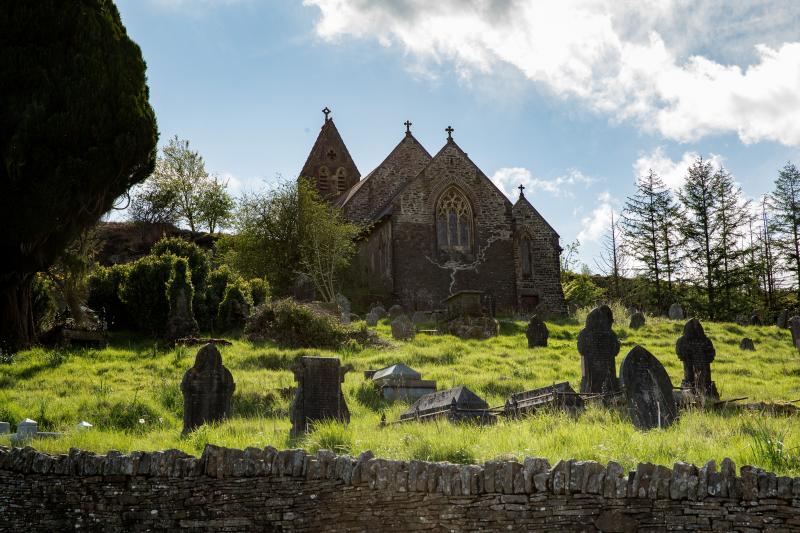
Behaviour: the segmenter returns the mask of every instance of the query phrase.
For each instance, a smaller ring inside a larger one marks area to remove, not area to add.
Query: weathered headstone
[[[762,326],[762,321],[760,317],[756,312],[749,317],[748,324],[752,326]]]
[[[411,320],[414,325],[418,325],[430,322],[431,312],[421,311],[415,311],[412,316]]]
[[[452,419],[471,418],[478,418],[484,415],[489,406],[484,400],[464,386],[454,388],[427,394],[419,399],[404,413],[400,416],[400,420],[407,420],[438,415],[445,415]]]
[[[402,306],[398,304],[395,304],[390,307],[388,311],[388,315],[390,319],[394,319],[405,313],[405,312]]]
[[[169,312],[166,331],[168,340],[174,341],[181,338],[197,336],[199,329],[192,310],[192,294],[187,261],[180,257],[175,262],[167,289],[167,294],[169,301]]]
[[[0,422],[0,435],[3,435],[11,433],[10,432],[11,427],[9,422],[1,421]]]
[[[416,331],[415,326],[407,316],[403,314],[394,319],[391,324],[392,337],[397,340],[409,340],[414,338]]]
[[[327,420],[333,420],[347,423],[350,419],[349,411],[341,387],[345,374],[353,368],[349,365],[342,367],[338,358],[309,357],[300,357],[292,369],[297,383],[295,395],[290,407],[290,418],[292,423],[291,436],[298,436],[308,430],[313,422]]]
[[[16,435],[18,439],[30,439],[36,436],[38,432],[38,422],[29,418],[26,418],[17,424],[17,431]]]
[[[625,389],[625,393],[632,420],[635,426],[640,429],[665,428],[672,424],[677,417],[677,408],[672,391],[672,384],[664,367],[652,354],[642,347],[637,345],[623,359],[620,369],[620,380]]]
[[[755,347],[754,342],[751,338],[744,337],[741,341],[739,346],[740,350],[747,351],[755,351]]]
[[[543,320],[537,315],[533,315],[530,319],[526,331],[526,335],[528,342],[528,348],[539,347],[547,347],[548,343],[549,332]]]
[[[776,321],[776,326],[779,328],[784,329],[788,327],[788,322],[789,316],[788,309],[783,309],[779,314]]]
[[[585,328],[578,334],[578,350],[581,356],[582,379],[580,389],[580,393],[611,393],[620,389],[616,375],[615,358],[620,349],[620,344],[616,334],[612,331],[613,317],[612,312],[608,306],[604,305],[591,311],[587,317]]]
[[[684,311],[682,307],[679,303],[675,302],[669,308],[668,315],[670,319],[675,320],[684,320]]]
[[[205,423],[223,420],[229,415],[232,396],[235,389],[235,383],[229,370],[223,365],[221,355],[215,344],[206,344],[197,353],[194,366],[185,372],[180,386],[184,397],[183,435]]]
[[[377,315],[378,320],[385,318],[387,316],[387,312],[386,309],[379,305],[374,307],[369,311],[375,314],[376,317]]]
[[[421,375],[416,371],[401,363],[399,363],[374,372],[370,377],[384,399],[391,400],[403,399],[404,400],[415,400],[430,393],[435,392],[436,388],[436,381],[422,380]]]
[[[371,310],[365,317],[366,325],[372,327],[377,326],[377,325],[379,318],[378,314],[373,310]]]
[[[792,316],[788,321],[788,326],[790,330],[792,338],[793,343],[796,349],[800,352],[800,316]]]
[[[341,319],[342,324],[349,325],[351,321],[351,304],[349,300],[343,295],[340,293],[335,294],[335,299],[340,313]]]
[[[484,294],[483,291],[471,290],[461,290],[447,297],[443,302],[446,306],[447,310],[448,318],[463,317],[477,317],[482,315],[482,298]]]
[[[680,387],[692,390],[696,394],[717,398],[719,397],[715,384],[712,380],[710,364],[714,360],[716,353],[712,341],[707,337],[699,320],[694,317],[684,325],[683,335],[676,341],[676,353],[683,363],[684,369],[684,377]]]
[[[638,329],[644,326],[646,321],[643,313],[637,311],[631,315],[629,326],[632,329]]]

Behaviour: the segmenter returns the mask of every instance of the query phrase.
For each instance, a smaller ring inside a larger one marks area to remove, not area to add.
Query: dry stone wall
[[[78,529],[92,531],[134,531],[176,529],[228,531],[468,531],[472,530],[601,531],[795,531],[800,529],[800,478],[780,477],[752,467],[742,467],[739,477],[731,460],[699,467],[678,462],[673,468],[644,463],[630,473],[614,462],[604,465],[589,461],[562,461],[551,467],[545,459],[527,458],[524,462],[490,461],[482,465],[469,465],[376,459],[367,451],[357,459],[323,450],[312,456],[299,449],[278,451],[273,448],[237,450],[208,445],[200,459],[177,451],[94,454],[73,449],[69,454],[53,456],[29,448],[0,449],[0,531],[56,531]]]

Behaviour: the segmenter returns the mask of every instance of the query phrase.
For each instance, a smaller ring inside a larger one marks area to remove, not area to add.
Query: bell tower
[[[322,110],[324,117],[324,121],[319,134],[300,173],[300,177],[304,177],[311,180],[322,198],[331,201],[344,193],[360,180],[360,173],[355,164],[330,115],[330,109],[326,107]]]

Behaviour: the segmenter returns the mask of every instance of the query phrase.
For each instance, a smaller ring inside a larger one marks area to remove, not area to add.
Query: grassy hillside
[[[700,463],[729,456],[739,464],[753,464],[783,473],[800,474],[800,418],[730,410],[723,412],[687,411],[669,430],[635,431],[625,413],[594,407],[575,418],[559,413],[547,413],[516,421],[501,421],[493,426],[454,425],[448,422],[402,424],[379,428],[381,412],[394,421],[407,406],[381,402],[366,384],[361,371],[403,362],[420,371],[425,379],[436,379],[439,389],[465,384],[495,407],[503,404],[507,394],[567,380],[577,389],[580,381],[580,361],[575,342],[581,327],[577,322],[550,323],[550,348],[527,349],[523,322],[504,324],[500,337],[487,341],[462,341],[451,336],[432,337],[420,335],[411,343],[394,343],[393,348],[345,349],[335,352],[287,349],[238,341],[221,352],[236,381],[232,418],[221,425],[202,428],[181,439],[182,396],[178,387],[183,373],[193,362],[195,349],[160,349],[150,343],[117,336],[105,350],[51,351],[36,349],[18,354],[12,364],[0,364],[0,419],[15,423],[28,416],[39,421],[41,431],[65,431],[62,438],[36,441],[37,448],[61,453],[73,446],[100,452],[111,449],[124,451],[178,448],[197,455],[207,442],[234,447],[259,446],[326,448],[353,455],[369,448],[381,457],[472,462],[499,457],[547,456],[551,461],[566,458],[619,461],[628,466],[644,460],[667,465],[679,460]],[[706,331],[715,343],[718,356],[711,369],[722,398],[748,396],[751,401],[800,399],[800,358],[792,347],[789,332],[772,327],[743,327],[732,324],[706,324]],[[295,384],[290,368],[293,357],[301,355],[336,355],[357,369],[347,375],[344,387],[352,418],[350,425],[324,424],[315,432],[297,441],[289,440],[288,397],[279,391]],[[673,350],[683,323],[650,318],[646,327],[635,332],[620,324],[615,329],[623,346],[616,365],[634,344],[642,344],[662,361],[677,386],[683,369]],[[741,352],[737,344],[744,335],[755,339],[757,352]],[[71,429],[83,418],[96,425],[93,430],[79,433]],[[382,337],[390,338],[387,322],[377,327]],[[0,437],[0,444],[9,445],[8,439]]]

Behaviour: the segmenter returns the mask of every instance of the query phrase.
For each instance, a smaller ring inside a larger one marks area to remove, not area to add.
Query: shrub
[[[101,316],[106,321],[108,329],[122,329],[131,326],[131,321],[125,304],[120,297],[121,287],[130,269],[130,265],[119,264],[108,267],[98,266],[90,275],[88,279],[89,294],[87,301],[87,305]]]
[[[195,311],[202,328],[206,329],[210,329],[214,328],[220,304],[224,298],[226,289],[229,283],[235,280],[239,280],[242,278],[224,265],[219,268],[214,270],[209,274],[208,281],[205,291],[205,299],[201,307]]]
[[[198,327],[192,308],[193,287],[190,279],[188,263],[185,258],[177,257],[174,262],[171,276],[167,284],[166,290],[170,313],[167,328],[167,339],[172,340],[188,336],[197,335]],[[181,294],[185,298],[185,302],[180,302]]]
[[[140,259],[130,265],[130,270],[120,288],[120,298],[124,303],[131,318],[132,326],[138,331],[160,337],[165,329],[169,314],[169,303],[167,297],[166,287],[172,273],[175,256],[170,255],[147,256]]]
[[[248,320],[245,330],[248,339],[252,341],[271,340],[278,343],[290,346],[301,347],[336,348],[348,338],[348,330],[340,324],[337,318],[298,303],[292,299],[288,298],[261,305],[255,309]]]
[[[248,283],[250,292],[253,302],[252,302],[254,306],[258,306],[264,303],[270,299],[270,286],[268,282],[261,278],[252,278]]]
[[[39,273],[34,278],[31,288],[31,308],[35,330],[38,334],[47,328],[56,311],[56,305],[52,293],[52,284],[43,274]]]
[[[210,273],[210,263],[207,252],[194,243],[178,237],[165,237],[154,244],[149,255],[161,256],[170,254],[179,257],[185,258],[188,262],[189,269],[191,273],[191,280],[192,286],[199,289],[205,287]]]
[[[234,279],[226,286],[223,298],[219,305],[215,324],[218,330],[226,332],[235,331],[240,331],[244,328],[251,309],[253,304],[249,291],[249,287],[247,283],[240,279]]]

